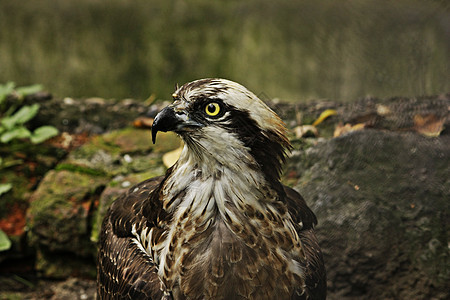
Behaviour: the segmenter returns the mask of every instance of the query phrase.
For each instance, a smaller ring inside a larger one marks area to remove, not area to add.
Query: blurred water
[[[242,83],[256,93],[291,101],[303,101],[313,98],[328,98],[341,101],[351,101],[367,95],[381,97],[435,94],[450,91],[450,8],[446,1],[397,0],[295,1],[280,0],[220,1],[197,0],[193,1],[119,0],[104,1],[94,0],[46,0],[26,1],[0,0],[0,83],[13,80],[19,85],[42,83],[50,91],[60,96],[94,96],[118,98],[134,97],[144,99],[153,94],[161,98],[168,98],[176,84],[204,77],[225,77]]]

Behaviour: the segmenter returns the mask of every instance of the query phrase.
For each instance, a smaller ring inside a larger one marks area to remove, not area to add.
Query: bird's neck
[[[245,149],[225,152],[220,157],[211,152],[194,153],[186,145],[178,161],[174,166],[162,190],[164,202],[163,206],[165,210],[176,214],[180,214],[188,210],[191,217],[196,217],[204,219],[218,217],[225,220],[238,212],[244,212],[249,207],[263,210],[264,202],[277,200],[277,193],[267,181],[254,159]]]

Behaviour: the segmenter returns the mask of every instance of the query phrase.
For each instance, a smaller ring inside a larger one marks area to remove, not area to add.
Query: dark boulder
[[[431,139],[414,133],[404,133],[370,130],[362,130],[328,140],[316,141],[306,149],[294,151],[290,161],[287,174],[299,175],[295,188],[300,191],[318,217],[317,231],[327,267],[329,292],[329,299],[449,299],[450,265],[449,237],[450,221],[450,136],[446,135]]]

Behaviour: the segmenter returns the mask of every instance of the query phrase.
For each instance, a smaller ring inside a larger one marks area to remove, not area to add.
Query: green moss
[[[30,242],[33,245],[38,245],[43,246],[52,251],[72,251],[80,255],[86,255],[91,252],[92,246],[89,241],[89,235],[90,225],[88,221],[91,213],[91,208],[96,197],[108,182],[107,178],[80,173],[72,172],[65,170],[58,171],[50,171],[41,183],[35,192],[32,197],[28,214],[28,222]]]
[[[23,294],[19,293],[9,292],[0,292],[0,298],[6,300],[22,300],[23,298]]]
[[[151,139],[150,130],[146,130],[138,129],[133,127],[129,127],[124,129],[111,132],[106,134],[102,136],[102,140],[108,145],[119,148],[121,153],[133,153],[137,152],[144,153],[149,151],[152,147]]]
[[[0,174],[2,182],[8,183],[12,184],[12,189],[5,193],[0,196],[0,207],[3,209],[0,209],[0,218],[5,217],[9,212],[8,208],[15,204],[23,205],[27,205],[26,196],[29,192],[31,187],[29,181],[28,177],[18,174],[11,170],[4,170]]]
[[[102,136],[97,136],[87,143],[72,152],[64,163],[56,168],[97,175],[113,177],[120,174],[137,173],[141,173],[153,168],[159,164],[162,153],[176,149],[180,144],[180,140],[174,133],[161,133],[158,137],[158,142],[155,146],[151,142],[149,131],[129,127],[124,129],[111,132]]]
[[[63,170],[85,174],[96,176],[104,176],[107,174],[101,170],[97,170],[86,167],[80,165],[76,165],[68,163],[61,163],[54,169],[58,171]]]
[[[111,143],[106,143],[102,136],[97,136],[79,148],[76,149],[70,153],[69,157],[75,159],[88,159],[94,156],[100,151],[107,153],[112,156],[117,156],[120,152],[120,147]]]
[[[18,205],[25,208],[28,204],[29,195],[35,187],[35,182],[39,181],[49,169],[53,168],[56,163],[67,153],[64,150],[55,148],[47,144],[34,145],[23,141],[14,141],[9,144],[4,144],[0,145],[0,155],[1,159],[0,168],[0,183],[11,183],[12,189],[0,197],[0,219],[9,214],[9,208],[14,205]]]
[[[166,133],[162,132],[158,132],[157,138],[157,142],[152,146],[154,151],[160,153],[165,153],[173,150],[178,148],[181,144],[181,140],[180,139],[175,133],[169,132]]]

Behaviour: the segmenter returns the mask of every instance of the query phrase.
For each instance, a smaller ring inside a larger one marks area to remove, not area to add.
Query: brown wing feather
[[[152,214],[144,216],[142,212],[151,201],[146,201],[161,183],[164,177],[157,177],[145,181],[133,187],[113,203],[103,221],[98,255],[97,294],[99,299],[161,299],[163,295],[160,282],[157,273],[157,268],[149,256],[139,248],[133,240],[132,225],[136,224],[139,228],[154,223],[160,210],[154,202]]]
[[[307,205],[305,201],[301,195],[291,188],[284,186],[284,188],[286,195],[286,202],[290,214],[296,224],[296,228],[303,245],[306,257],[306,262],[303,266],[306,272],[306,277],[305,282],[307,289],[306,295],[302,295],[300,298],[292,297],[295,299],[326,299],[326,272],[322,254],[314,231],[314,227],[317,223],[317,218]]]

